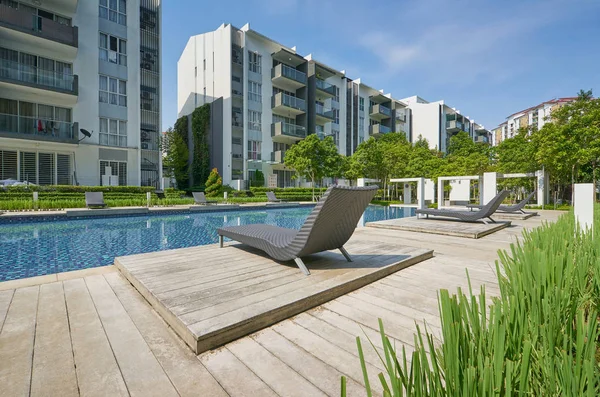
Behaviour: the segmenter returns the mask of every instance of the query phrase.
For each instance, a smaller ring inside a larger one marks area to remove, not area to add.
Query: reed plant
[[[488,306],[484,287],[475,295],[470,287],[466,292],[459,290],[453,294],[446,290],[440,290],[438,297],[442,334],[441,342],[418,325],[413,348],[397,348],[390,343],[381,320],[379,326],[383,347],[380,357],[386,371],[377,375],[386,396],[590,396],[600,396],[600,335],[599,316],[600,294],[600,206],[596,205],[595,231],[576,232],[575,220],[572,212],[564,215],[557,221],[523,233],[522,238],[507,251],[500,251],[496,265],[500,294]],[[356,338],[368,396],[372,395],[364,362],[360,338]]]

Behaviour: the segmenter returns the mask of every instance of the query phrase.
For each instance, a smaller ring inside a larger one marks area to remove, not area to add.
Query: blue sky
[[[390,92],[396,99],[416,95],[431,101],[444,99],[446,103],[491,129],[510,114],[554,97],[573,96],[581,89],[593,89],[595,96],[600,96],[600,0],[493,1],[411,0],[372,1],[294,0],[255,0],[241,1],[207,0],[170,0],[163,3],[163,129],[172,126],[177,116],[177,61],[190,36],[215,29],[222,23],[230,23],[239,28],[248,22],[252,28],[289,47],[295,46],[301,55],[309,54],[336,69],[345,70],[349,78],[359,78],[372,87]]]

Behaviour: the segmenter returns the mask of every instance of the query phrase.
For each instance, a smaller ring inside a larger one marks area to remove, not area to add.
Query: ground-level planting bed
[[[381,375],[379,380],[392,396],[443,396],[450,395],[489,396],[493,395],[594,396],[600,395],[600,246],[600,205],[595,205],[595,232],[577,233],[573,213],[565,214],[556,223],[548,224],[524,233],[519,243],[512,245],[510,251],[501,251],[497,269],[501,297],[493,298],[491,306],[487,306],[485,291],[459,291],[453,295],[446,290],[439,291],[442,343],[423,330],[415,340],[416,348],[412,354],[407,354],[391,344],[385,334],[385,318],[380,324],[387,376]],[[358,349],[371,348],[364,343]]]

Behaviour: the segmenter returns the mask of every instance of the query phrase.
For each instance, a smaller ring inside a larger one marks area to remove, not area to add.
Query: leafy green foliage
[[[502,251],[496,266],[501,297],[494,298],[489,306],[484,287],[476,297],[470,289],[466,294],[459,289],[453,296],[446,290],[440,291],[439,298],[442,338],[441,346],[432,334],[417,329],[414,341],[415,349],[410,355],[403,346],[398,352],[386,335],[381,319],[379,324],[383,350],[380,357],[388,375],[378,374],[386,396],[501,396],[524,395],[557,396],[596,396],[600,394],[600,324],[598,309],[600,300],[600,205],[596,205],[594,232],[575,233],[575,219],[572,213],[564,215],[556,222],[523,233],[522,241],[511,246],[510,252]],[[364,366],[362,347],[358,340],[357,346],[366,381],[368,376]],[[369,383],[365,381],[370,396]]]
[[[310,180],[314,190],[316,182],[321,180],[325,177],[335,177],[339,175],[342,170],[342,157],[338,152],[337,147],[331,137],[327,137],[322,140],[315,134],[311,134],[301,141],[293,145],[286,151],[285,158],[285,165],[295,170],[296,175]]]
[[[193,141],[192,175],[192,181],[196,184],[206,180],[208,178],[210,171],[210,154],[207,135],[210,122],[210,104],[206,104],[195,109],[191,116],[191,122]]]
[[[217,168],[213,168],[209,175],[205,185],[206,185],[205,192],[208,197],[215,197],[219,196],[222,191],[223,186],[222,185],[222,179],[218,172]]]
[[[169,128],[165,133],[161,139],[161,149],[165,155],[163,158],[163,164],[165,171],[165,176],[174,177],[178,187],[183,188],[188,186],[189,180],[188,162],[189,158],[189,153],[187,143],[187,117],[184,116],[176,121],[175,128]]]

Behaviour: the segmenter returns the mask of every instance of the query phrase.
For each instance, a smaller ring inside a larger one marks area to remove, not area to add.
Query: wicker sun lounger
[[[514,205],[500,205],[497,211],[499,212],[514,213],[519,212],[523,214],[527,213],[523,210],[525,206],[533,196],[536,192],[531,192],[525,199]],[[483,208],[483,205],[466,205],[470,210]]]
[[[193,197],[196,204],[203,205],[212,204],[216,204],[218,200],[208,200],[203,192],[192,192]]]
[[[284,200],[279,199],[275,196],[274,192],[270,191],[267,191],[266,194],[268,201],[268,202],[273,203],[280,203]]]
[[[85,200],[87,208],[92,207],[105,207],[108,205],[104,202],[103,197],[103,192],[85,192]]]
[[[505,190],[497,195],[478,211],[460,211],[437,209],[416,209],[416,215],[426,215],[427,219],[430,215],[457,219],[462,221],[469,222],[482,221],[487,224],[488,222],[486,218],[495,223],[491,216],[498,208],[504,199],[508,196],[509,192]]]
[[[351,237],[364,211],[376,193],[377,187],[352,187],[332,186],[325,193],[322,200],[317,203],[300,230],[291,229],[263,224],[254,224],[221,228],[217,230],[221,248],[223,244],[223,238],[226,237],[262,250],[276,260],[283,261],[294,260],[298,266],[306,275],[310,274],[301,258],[307,255],[313,254],[328,250],[339,249],[348,261],[353,261],[343,246]]]

